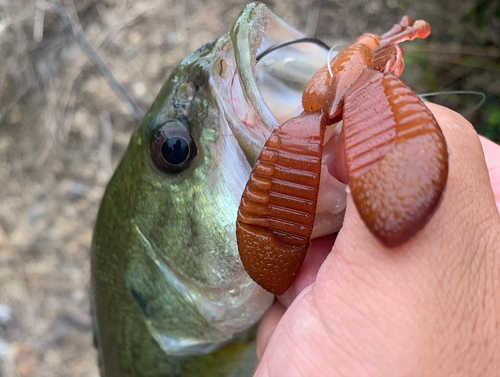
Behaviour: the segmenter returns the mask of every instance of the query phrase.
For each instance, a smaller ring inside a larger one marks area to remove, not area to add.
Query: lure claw
[[[350,187],[355,204],[363,220],[374,235],[386,246],[393,247],[401,245],[423,228],[437,208],[446,184],[448,172],[448,156],[445,139],[439,126],[432,114],[414,92],[392,74],[381,72],[367,68],[346,94],[345,99],[343,123],[346,164]]]

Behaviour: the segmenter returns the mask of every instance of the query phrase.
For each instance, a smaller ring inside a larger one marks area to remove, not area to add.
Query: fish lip
[[[241,13],[240,16],[231,29],[230,34],[235,52],[235,56],[239,79],[246,97],[262,121],[264,126],[269,133],[280,124],[279,123],[265,102],[255,79],[256,59],[259,49],[267,48],[266,44],[263,44],[264,38],[272,19],[277,20],[282,20],[275,15],[263,3],[251,3],[246,6]]]
[[[260,54],[281,43],[303,39],[305,35],[284,21],[269,10],[263,3],[252,3],[245,8],[229,33],[231,41],[230,58],[235,64],[231,71],[233,79],[230,84],[233,93],[243,98],[244,103],[255,115],[255,119],[247,116],[246,120],[250,119],[253,123],[247,133],[252,133],[259,137],[259,142],[253,147],[257,150],[250,151],[252,155],[259,154],[267,138],[277,126],[303,112],[302,101],[302,94],[308,82],[320,69],[324,67],[329,56],[333,58],[339,50],[328,51],[314,43],[297,43],[282,47],[273,51],[257,62],[256,57]],[[250,162],[253,166],[256,157]]]
[[[231,90],[241,97],[250,110],[246,115],[251,121],[245,129],[245,124],[240,125],[240,130],[233,131],[250,163],[253,166],[267,139],[275,128],[279,126],[282,121],[274,112],[283,106],[271,106],[265,101],[269,99],[269,93],[261,91],[270,88],[265,85],[266,81],[262,63],[257,66],[256,56],[260,53],[279,43],[305,37],[303,33],[294,28],[272,12],[263,3],[251,3],[245,7],[231,29],[229,36],[232,43],[231,55],[235,62],[233,82],[231,84]],[[307,79],[302,83],[301,93],[307,82],[325,63],[327,54],[324,49],[312,44],[297,44],[290,48],[297,53],[294,60],[300,64],[313,62],[317,64],[306,64],[309,68],[314,66],[314,70],[307,73]],[[289,78],[303,77],[303,73],[289,68],[287,72]],[[283,56],[277,51],[269,55],[278,56],[282,60]],[[290,52],[287,48],[278,50],[286,54]],[[276,97],[288,93],[276,92]],[[294,99],[294,106],[302,101]],[[320,61],[320,66],[316,63]]]
[[[237,129],[234,133],[249,162],[253,166],[270,134],[280,123],[271,109],[267,104],[257,80],[257,75],[263,71],[257,65],[256,56],[276,44],[285,41],[304,37],[305,35],[288,24],[273,13],[263,3],[251,3],[245,7],[231,30],[230,35],[234,51],[235,66],[233,81],[231,85],[233,91],[242,91],[247,104],[256,115],[252,125],[244,130],[243,134],[255,138],[250,143],[247,138],[238,137]],[[311,77],[326,64],[329,55],[333,59],[335,52],[331,54],[316,45],[303,44],[294,46],[303,53],[294,56],[299,66],[310,65],[309,69],[301,70],[303,75],[307,76],[304,87]],[[337,212],[336,209],[322,211],[317,213],[313,234],[314,238],[334,233],[339,230],[343,220],[344,211]],[[340,197],[345,209],[345,188],[339,180],[333,184],[320,186],[319,196],[325,196],[328,189],[330,193],[336,190],[340,190],[336,197]],[[302,92],[300,90],[299,113],[285,118],[281,117],[281,123],[299,114],[303,110],[301,102]],[[284,57],[288,58],[288,52],[283,48]],[[245,122],[240,119],[240,124],[245,128]],[[331,184],[335,177],[330,177],[329,180]],[[323,164],[327,163],[324,155]],[[260,130],[259,134],[254,130]]]

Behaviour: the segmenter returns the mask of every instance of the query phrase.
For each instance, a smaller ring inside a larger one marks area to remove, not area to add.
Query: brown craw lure
[[[393,248],[401,245],[423,228],[438,206],[447,180],[448,170],[448,152],[443,134],[435,118],[415,93],[398,78],[404,69],[403,53],[397,43],[418,38],[425,38],[431,33],[428,22],[405,17],[384,35],[364,34],[353,44],[340,53],[311,78],[302,96],[303,113],[276,128],[267,141],[254,167],[242,197],[237,219],[237,239],[240,256],[246,271],[257,283],[270,292],[279,295],[284,293],[293,282],[303,262],[309,246],[314,222],[319,188],[325,128],[342,120],[343,126],[339,144],[343,142],[344,168],[353,200],[366,226],[383,245]]]

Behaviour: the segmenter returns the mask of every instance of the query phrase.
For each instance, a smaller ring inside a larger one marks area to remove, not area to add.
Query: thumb
[[[472,126],[460,115],[441,106],[429,105],[442,129],[449,149],[449,175],[442,202],[432,218],[424,228],[406,243],[395,249],[388,249],[382,246],[367,229],[352,202],[348,204],[345,220],[331,254],[319,271],[314,289],[315,300],[330,303],[337,313],[330,325],[351,341],[353,349],[363,342],[366,354],[372,361],[385,360],[391,365],[391,358],[403,356],[402,368],[408,368],[408,374],[414,368],[426,367],[429,375],[438,373],[437,367],[457,362],[466,369],[471,365],[477,365],[470,351],[476,341],[495,344],[495,315],[500,307],[496,307],[499,279],[498,268],[495,261],[500,253],[500,216],[497,209],[480,140]],[[379,346],[390,339],[388,349]],[[469,370],[469,375],[477,375],[479,370]],[[376,326],[375,333],[364,330]]]

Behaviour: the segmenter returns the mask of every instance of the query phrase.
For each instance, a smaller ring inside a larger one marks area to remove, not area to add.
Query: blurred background
[[[127,145],[130,136],[138,123],[125,103],[116,96],[105,79],[80,48],[58,16],[45,0],[0,0],[0,377],[51,376],[98,376],[89,309],[89,254],[94,221],[105,186]],[[463,90],[482,92],[487,98],[479,110],[480,95],[448,95],[431,99],[459,111],[474,124],[479,133],[500,142],[500,2],[488,0],[372,0],[265,1],[274,12],[310,36],[316,36],[330,45],[351,42],[363,32],[383,33],[405,14],[430,21],[433,29],[430,39],[404,44],[406,68],[403,78],[417,93]],[[246,2],[233,0],[141,0],[60,0],[115,75],[144,110],[148,108],[171,70],[184,57],[208,41],[228,31]]]

